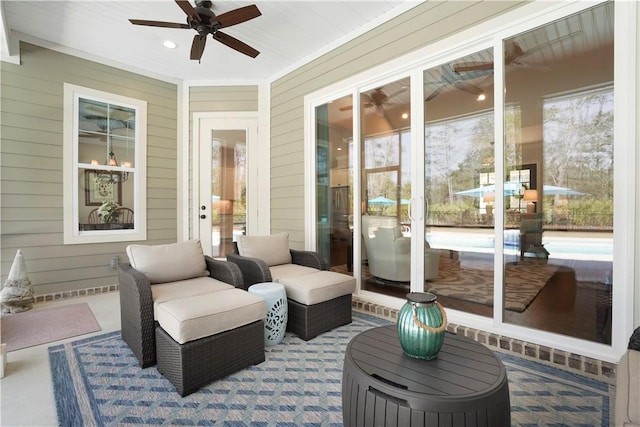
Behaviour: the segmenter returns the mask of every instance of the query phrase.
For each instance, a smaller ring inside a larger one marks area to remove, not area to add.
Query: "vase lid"
[[[434,303],[437,299],[436,295],[427,292],[425,293],[417,292],[413,292],[406,295],[406,299],[410,302],[422,304]]]

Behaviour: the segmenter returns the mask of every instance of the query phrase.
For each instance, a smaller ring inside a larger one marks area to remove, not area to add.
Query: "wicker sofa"
[[[304,340],[309,340],[320,334],[352,322],[352,294],[355,290],[355,279],[351,276],[329,271],[319,254],[315,252],[290,249],[287,232],[266,236],[240,236],[234,247],[235,253],[227,255],[227,260],[239,266],[243,276],[245,289],[256,283],[275,282],[284,285],[287,295],[288,315],[287,330],[294,333]]]
[[[182,396],[194,392],[202,386],[246,367],[265,361],[263,333],[266,305],[263,299],[242,290],[244,282],[238,267],[234,264],[204,256],[198,239],[174,244],[150,246],[132,244],[126,248],[130,264],[120,264],[118,273],[119,279],[121,318],[121,334],[143,368],[157,364],[160,372],[171,381]]]

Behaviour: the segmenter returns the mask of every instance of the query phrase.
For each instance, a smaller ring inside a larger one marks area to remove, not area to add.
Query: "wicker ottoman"
[[[157,308],[156,348],[157,370],[170,381],[181,396],[185,396],[214,381],[249,366],[265,361],[263,332],[266,304],[263,298],[236,288],[213,293],[160,303]]]
[[[355,278],[349,275],[323,270],[314,273],[291,277],[285,277],[278,280],[285,288],[288,300],[288,317],[287,330],[291,331],[305,341],[309,340],[322,333],[352,322],[352,294],[355,290]]]

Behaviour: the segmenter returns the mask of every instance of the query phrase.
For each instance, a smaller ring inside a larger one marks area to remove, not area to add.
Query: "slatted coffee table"
[[[490,350],[469,338],[447,333],[443,346],[436,359],[428,361],[412,358],[404,354],[397,337],[396,325],[370,329],[354,337],[347,346],[344,363],[342,388],[343,420],[345,426],[510,426],[510,404],[508,382],[504,365]]]

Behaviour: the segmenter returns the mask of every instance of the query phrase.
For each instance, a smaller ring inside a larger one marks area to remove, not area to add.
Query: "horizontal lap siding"
[[[271,89],[271,222],[272,232],[288,231],[292,237],[292,247],[304,248],[304,116],[303,104],[305,95],[411,52],[524,4],[523,2],[434,2],[423,2],[414,8],[273,82]]]
[[[1,196],[1,281],[5,281],[17,249],[22,249],[29,276],[37,295],[117,284],[116,272],[107,267],[111,256],[118,255],[122,263],[126,260],[125,249],[129,242],[71,245],[63,245],[63,83],[69,83],[147,101],[148,111],[147,148],[147,241],[138,243],[158,244],[176,241],[176,149],[177,127],[177,89],[176,85],[56,52],[30,44],[21,44],[21,65],[2,63],[0,74],[2,97],[0,102],[1,166],[2,191]]]

